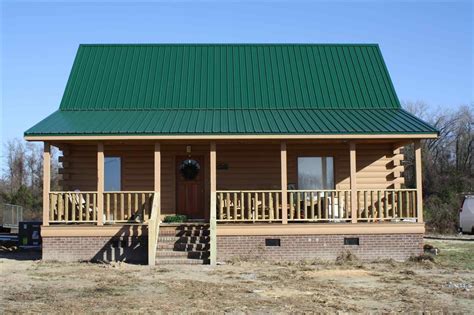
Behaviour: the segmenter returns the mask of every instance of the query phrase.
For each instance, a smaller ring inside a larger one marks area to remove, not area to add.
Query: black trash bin
[[[41,232],[40,230],[42,222],[38,221],[23,221],[19,223],[18,237],[18,241],[20,246],[41,246]]]

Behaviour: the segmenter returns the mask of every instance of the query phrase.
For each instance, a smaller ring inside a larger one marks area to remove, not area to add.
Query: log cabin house
[[[79,47],[59,109],[25,132],[26,140],[44,142],[43,258],[47,260],[123,260],[161,264],[172,263],[211,263],[235,259],[293,260],[313,259],[334,259],[348,249],[362,259],[390,258],[403,260],[422,251],[423,223],[420,139],[437,138],[437,130],[402,109],[378,45],[367,44],[91,44]],[[416,187],[407,188],[404,183],[403,146],[413,143],[416,165]],[[60,150],[60,190],[50,191],[51,145]],[[185,222],[172,223],[173,215],[185,215]]]

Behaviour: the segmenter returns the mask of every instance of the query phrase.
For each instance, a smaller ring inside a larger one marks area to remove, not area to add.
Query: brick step
[[[157,250],[167,249],[179,251],[208,251],[210,246],[209,242],[205,244],[197,243],[193,244],[181,243],[177,243],[167,242],[165,243],[158,243],[157,246]]]
[[[209,252],[207,251],[188,251],[190,252],[182,251],[177,251],[168,250],[164,251],[157,251],[156,254],[156,258],[178,258],[199,259],[205,259],[209,258]]]
[[[207,264],[209,263],[207,259],[205,260],[201,259],[197,259],[177,258],[156,258],[155,262],[157,266],[164,265],[200,265]]]

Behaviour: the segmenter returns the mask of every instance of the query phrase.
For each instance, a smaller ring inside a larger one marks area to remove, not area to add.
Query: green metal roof
[[[357,110],[273,109],[239,109],[237,110],[196,110],[110,111],[57,111],[29,130],[26,134],[62,135],[108,135],[127,134],[144,135],[165,134],[169,135],[186,134],[375,134],[436,133],[435,129],[403,110],[398,109],[384,110]]]
[[[110,45],[80,45],[61,103],[60,109],[27,131],[25,135],[142,134],[256,134],[393,133],[435,133],[435,129],[402,110],[378,46],[372,44],[130,44]]]

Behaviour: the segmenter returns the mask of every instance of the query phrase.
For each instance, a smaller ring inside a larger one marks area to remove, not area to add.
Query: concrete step
[[[207,251],[188,251],[190,252],[182,251],[163,250],[161,251],[157,251],[156,254],[156,258],[172,258],[170,257],[177,258],[199,259],[205,259],[209,258],[209,252]]]
[[[178,265],[176,264],[183,265],[199,265],[208,264],[208,260],[197,259],[177,258],[156,258],[155,262],[157,266],[164,265]]]

